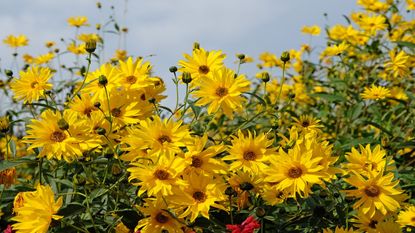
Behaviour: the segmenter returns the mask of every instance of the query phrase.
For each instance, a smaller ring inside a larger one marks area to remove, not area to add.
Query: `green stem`
[[[43,158],[44,157],[40,158],[39,163],[39,184],[42,184],[42,168],[43,162]]]
[[[283,64],[282,77],[282,79],[280,85],[279,93],[278,95],[276,104],[278,104],[281,96],[283,85],[285,81],[285,61]]]
[[[108,113],[110,125],[110,128],[109,133],[112,133],[112,117],[110,104],[110,100],[108,92],[106,86],[104,86],[106,96],[108,109]]]
[[[189,86],[187,82],[186,84],[186,92],[184,102],[183,112],[179,120],[180,120],[184,117],[186,112],[187,112],[186,104],[187,104],[189,92]]]
[[[73,93],[73,94],[68,102],[68,103],[72,102],[73,98],[79,93],[84,86],[87,78],[87,74],[88,75],[91,63],[91,59],[92,53],[89,53],[88,58],[87,57],[88,64],[86,72],[85,72],[83,81],[81,85],[77,90],[77,91]]]

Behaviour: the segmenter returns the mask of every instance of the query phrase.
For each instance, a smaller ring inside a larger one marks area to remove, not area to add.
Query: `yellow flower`
[[[261,196],[267,204],[275,206],[276,205],[284,202],[287,198],[287,197],[291,196],[290,194],[283,190],[279,190],[275,185],[272,185],[268,184],[264,186],[262,191],[261,192]]]
[[[89,94],[93,94],[92,100],[93,102],[97,101],[101,101],[101,106],[107,103],[107,93],[108,95],[121,86],[120,82],[119,73],[117,69],[113,66],[107,63],[100,66],[100,68],[91,73],[88,74],[86,78],[84,87],[82,88],[81,93]],[[107,82],[106,84],[100,83],[99,78],[105,78]]]
[[[345,190],[346,194],[353,197],[360,198],[352,207],[356,209],[361,207],[364,214],[366,214],[372,218],[375,214],[376,210],[379,210],[384,216],[389,212],[387,211],[394,212],[400,207],[397,196],[403,192],[395,187],[399,184],[399,180],[393,181],[394,177],[393,173],[389,173],[383,176],[383,171],[374,175],[370,173],[367,178],[362,177],[359,173],[353,172],[354,175],[348,178],[344,179],[347,183],[357,188],[356,190]]]
[[[37,101],[44,93],[44,91],[52,89],[52,85],[48,81],[52,75],[50,68],[33,66],[26,71],[20,71],[20,78],[13,81],[10,85],[11,88],[15,94],[14,97],[17,100],[22,100],[26,103],[31,103]]]
[[[391,88],[390,93],[390,97],[398,100],[402,100],[404,101],[408,100],[408,97],[405,91],[403,91],[405,90],[399,87],[395,86]],[[395,103],[397,101],[391,100]]]
[[[327,56],[331,57],[332,56],[336,56],[340,55],[348,49],[349,45],[344,41],[343,42],[337,45],[333,45],[329,47],[328,47],[322,52],[321,57]]]
[[[50,186],[37,185],[36,191],[19,193],[21,200],[18,206],[14,205],[14,211],[17,215],[11,219],[17,222],[12,225],[13,230],[17,231],[19,233],[46,233],[52,220],[52,219],[57,220],[61,219],[63,216],[56,215],[56,214],[62,205],[62,196],[55,202],[54,194]]]
[[[71,110],[75,112],[80,116],[85,116],[90,117],[91,113],[94,111],[99,111],[94,105],[91,95],[87,94],[83,94],[80,96],[76,96],[73,101],[69,104]]]
[[[0,117],[0,132],[3,133],[7,133],[9,131],[10,127],[10,123],[9,116],[5,115],[5,116]]]
[[[2,41],[10,47],[12,48],[16,48],[26,46],[28,45],[28,40],[26,36],[24,35],[15,36],[13,35],[9,35]]]
[[[149,163],[142,164],[140,161],[131,163],[131,167],[126,170],[131,173],[128,179],[130,183],[132,181],[134,186],[141,186],[137,194],[139,196],[146,191],[148,196],[155,196],[159,197],[164,196],[171,195],[181,189],[179,188],[187,183],[181,179],[180,176],[185,168],[186,164],[182,158],[178,157],[170,157],[161,155],[161,156],[155,158],[152,162],[157,162],[157,164]],[[134,182],[134,180],[138,180],[140,182]]]
[[[127,89],[131,89],[135,90],[144,88],[145,87],[153,85],[154,80],[149,77],[152,68],[150,62],[143,62],[143,59],[137,59],[136,58],[134,62],[131,56],[125,62],[121,60],[119,62],[119,67],[118,69],[120,77],[120,81],[123,86]]]
[[[40,149],[39,157],[47,157],[47,159],[51,159],[55,158],[59,160],[63,159],[68,162],[72,162],[75,158],[83,156],[82,152],[95,147],[98,146],[98,142],[94,139],[90,137],[86,131],[88,128],[79,121],[76,114],[72,111],[64,111],[63,116],[59,111],[55,112],[46,109],[40,116],[40,120],[32,119],[30,124],[27,127],[27,136],[24,137],[26,143],[31,143],[29,149],[39,148]]]
[[[377,229],[376,233],[402,233],[402,232],[398,223],[397,223],[393,220],[387,220],[389,221],[382,222],[377,224]]]
[[[383,30],[387,28],[386,19],[383,15],[379,15],[373,16],[362,15],[361,20],[358,22],[357,23],[361,28],[371,35],[373,35],[379,30]]]
[[[276,183],[276,188],[280,190],[285,190],[292,195],[295,199],[297,194],[301,197],[307,197],[311,191],[311,187],[315,184],[321,184],[323,178],[327,175],[321,171],[325,168],[318,163],[324,158],[320,157],[313,157],[313,150],[302,150],[299,145],[295,145],[292,149],[289,149],[287,154],[281,147],[278,154],[279,155],[271,157],[270,161],[271,163],[269,167],[265,172],[267,174],[266,181]]]
[[[322,233],[360,233],[361,232],[355,231],[354,232],[353,228],[349,228],[351,229],[336,226],[335,230],[334,232],[330,229],[329,228],[323,229]]]
[[[361,97],[366,100],[377,100],[384,99],[388,97],[390,97],[390,91],[388,88],[380,86],[375,86],[377,85],[372,84],[372,86],[368,88],[369,87],[365,87],[363,93],[361,93]]]
[[[207,51],[202,48],[198,49],[193,49],[192,55],[184,54],[185,60],[180,60],[179,63],[180,66],[179,71],[182,72],[189,72],[191,75],[193,80],[192,83],[194,83],[205,79],[205,76],[218,69],[221,69],[223,66],[223,62],[225,55],[220,51]]]
[[[386,11],[389,7],[389,5],[383,2],[381,2],[377,0],[358,0],[357,2],[358,4],[363,6],[365,9],[376,12],[382,11]]]
[[[84,43],[77,45],[73,42],[71,43],[67,46],[67,50],[72,53],[76,55],[80,55],[85,54],[88,52],[85,49],[85,43]]]
[[[315,25],[311,26],[304,26],[301,30],[302,33],[318,36],[320,34],[321,30],[319,26]]]
[[[183,193],[179,193],[169,198],[172,202],[181,206],[184,211],[179,215],[180,219],[188,216],[191,223],[197,218],[199,214],[205,218],[209,219],[209,211],[212,206],[219,209],[226,210],[223,206],[215,202],[218,202],[226,200],[226,198],[224,194],[225,190],[225,186],[223,181],[205,175],[198,175],[193,173],[184,177],[189,184],[189,185],[184,188]]]
[[[359,231],[370,233],[377,233],[377,224],[382,222],[385,218],[387,216],[385,216],[378,211],[377,210],[373,216],[369,216],[369,215],[364,213],[361,209],[358,209],[356,218],[351,220],[354,224],[353,225],[358,228]]]
[[[155,200],[147,199],[144,207],[140,207],[139,209],[143,214],[146,218],[140,220],[137,225],[135,229],[136,232],[147,233],[156,233],[160,232],[160,233],[165,231],[171,233],[183,233],[183,231],[180,227],[185,226],[179,222],[174,216],[168,208],[167,204],[161,197]]]
[[[28,64],[33,64],[34,62],[34,57],[29,54],[24,54],[23,57],[24,62]]]
[[[11,187],[9,186],[13,184],[16,182],[16,169],[14,168],[11,168],[0,171],[0,184],[3,184],[5,188]]]
[[[243,92],[249,91],[250,87],[250,82],[242,75],[238,75],[236,78],[234,72],[230,69],[224,68],[219,70],[214,70],[212,74],[208,78],[204,78],[200,83],[200,89],[194,92],[193,95],[197,98],[201,99],[195,103],[199,106],[209,105],[207,110],[209,115],[210,114],[214,113],[220,109],[222,109],[225,115],[232,119],[234,111],[239,111],[243,109],[243,103],[245,99],[241,96]]]
[[[266,134],[262,133],[257,136],[252,134],[248,131],[247,137],[240,131],[238,131],[238,135],[232,137],[231,146],[229,146],[229,154],[221,159],[226,160],[232,160],[229,170],[234,171],[241,169],[244,171],[257,173],[266,169],[265,163],[272,154],[275,153],[271,147],[273,140],[268,140]]]
[[[84,33],[82,33],[78,35],[78,39],[81,41],[86,43],[90,41],[101,42],[102,42],[102,39],[98,34],[94,33],[88,33],[90,34]]]
[[[354,171],[360,174],[367,176],[371,173],[375,175],[385,169],[386,165],[388,165],[387,170],[390,170],[392,165],[395,161],[388,159],[388,164],[386,164],[386,151],[378,145],[372,150],[370,144],[368,144],[365,146],[359,145],[360,152],[353,148],[352,147],[351,152],[346,153],[345,158],[347,159],[348,163],[344,165],[350,172]]]
[[[281,61],[277,59],[276,55],[268,52],[263,52],[265,53],[261,53],[259,57],[259,61],[260,59],[263,63],[262,65],[269,68],[274,67],[280,65],[281,65]]]
[[[130,229],[121,222],[120,223],[116,225],[115,229],[115,233],[130,233],[131,231]]]
[[[399,223],[402,227],[406,226],[410,226],[415,227],[415,206],[411,205],[413,206],[410,206],[405,210],[400,211],[398,217],[397,223]]]
[[[89,26],[88,22],[88,18],[85,16],[77,16],[75,17],[71,17],[67,19],[67,21],[69,25],[74,27],[78,27],[78,28],[82,26]]]
[[[392,74],[393,78],[404,77],[408,76],[410,72],[409,65],[409,56],[405,54],[404,50],[399,52],[399,53],[394,52],[396,51],[390,51],[390,59],[389,61],[385,63],[385,71],[388,72]]]
[[[45,64],[47,63],[55,57],[55,55],[53,53],[49,52],[50,53],[43,54],[38,56],[34,58],[34,63],[36,63],[38,65]]]
[[[310,115],[302,115],[298,118],[293,118],[295,123],[294,124],[299,131],[305,134],[311,132],[321,132],[320,128],[324,127],[320,124],[320,120]]]
[[[119,61],[119,60],[123,61],[127,59],[127,52],[126,50],[118,49],[115,52],[114,56],[111,60],[115,61]]]

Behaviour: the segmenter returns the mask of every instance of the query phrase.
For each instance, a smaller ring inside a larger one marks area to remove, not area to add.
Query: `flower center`
[[[308,121],[303,121],[302,124],[303,127],[307,127],[311,125],[310,124]]]
[[[126,81],[130,84],[134,84],[137,80],[137,78],[135,76],[131,75],[132,76],[128,76],[126,79]]]
[[[199,73],[205,74],[209,73],[210,70],[208,66],[204,65],[200,65],[202,66],[199,66]]]
[[[122,112],[121,113],[121,109],[119,108],[115,108],[111,110],[111,115],[115,117],[120,117]]]
[[[192,162],[191,166],[193,167],[200,168],[203,164],[203,160],[200,158],[195,156],[193,157],[192,158]]]
[[[86,117],[90,117],[91,112],[94,110],[92,107],[88,107],[84,109],[83,113],[86,115],[88,116]]]
[[[244,151],[243,158],[246,160],[251,161],[256,159],[256,154],[252,151],[246,151],[245,153]]]
[[[220,97],[223,97],[228,94],[228,89],[223,87],[220,87],[216,89],[216,95]]]
[[[302,171],[301,168],[295,167],[293,167],[289,169],[288,172],[288,176],[292,178],[297,178],[301,176],[302,175]]]
[[[378,186],[374,185],[371,185],[367,187],[364,190],[365,194],[370,197],[375,197],[379,195],[380,194],[380,190]]]
[[[141,101],[142,100],[145,101],[146,99],[146,97],[144,93],[140,96]]]
[[[368,225],[370,228],[375,229],[376,229],[376,224],[379,222],[376,220],[371,220],[369,224]]]
[[[54,142],[63,142],[61,141],[65,140],[66,136],[63,132],[59,131],[55,131],[51,134],[50,139],[51,140]]]
[[[239,187],[241,190],[246,191],[252,190],[254,187],[251,183],[247,182],[244,182],[240,184]]]
[[[169,221],[169,217],[164,214],[165,213],[159,212],[156,216],[155,218],[158,223],[162,223],[163,224],[168,222]]]
[[[412,217],[411,220],[413,222],[415,222],[415,217]]]
[[[206,200],[206,196],[204,192],[200,191],[195,191],[197,192],[194,192],[192,196],[193,196],[194,199],[198,202],[204,202]]]
[[[39,83],[36,81],[35,81],[31,83],[31,88],[35,89],[36,88],[37,88]]]
[[[161,135],[158,139],[158,141],[162,144],[165,142],[169,142],[170,143],[172,141],[169,136],[165,135]]]
[[[155,177],[160,180],[167,180],[169,177],[169,173],[167,171],[160,169],[159,169],[155,171],[154,176]]]

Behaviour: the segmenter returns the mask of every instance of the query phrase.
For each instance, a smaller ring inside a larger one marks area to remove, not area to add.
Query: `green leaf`
[[[266,104],[265,100],[263,99],[259,96],[254,93],[245,92],[244,94],[247,94],[252,96],[259,100],[261,103],[261,104],[265,106]]]
[[[14,140],[12,138],[9,143],[9,146],[13,157],[16,157],[16,144]]]
[[[86,208],[82,205],[79,203],[73,202],[62,208],[58,211],[58,215],[63,215],[61,216],[67,217],[79,214],[85,211]]]
[[[395,41],[395,43],[401,46],[410,48],[415,49],[415,43],[403,41]]]
[[[6,161],[5,160],[0,162],[0,172],[5,170],[11,168],[24,164],[29,163],[35,163],[36,161],[25,158],[26,159],[22,159],[11,161],[10,160]]]

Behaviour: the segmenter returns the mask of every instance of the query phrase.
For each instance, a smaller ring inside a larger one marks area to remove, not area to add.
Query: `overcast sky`
[[[279,55],[283,50],[298,49],[301,44],[310,42],[309,36],[301,34],[300,30],[302,26],[316,24],[322,27],[339,23],[346,23],[342,15],[358,10],[355,0],[173,0],[101,0],[103,9],[98,11],[95,0],[0,0],[0,37],[2,41],[8,34],[24,34],[28,36],[30,46],[23,48],[21,52],[27,52],[33,55],[37,55],[48,52],[43,44],[48,40],[59,42],[60,38],[69,38],[74,36],[74,29],[68,26],[66,20],[71,16],[83,15],[88,17],[91,24],[91,28],[83,28],[80,32],[95,32],[94,25],[98,23],[103,23],[107,20],[110,13],[109,6],[115,5],[115,17],[121,27],[126,25],[129,29],[126,44],[130,55],[139,56],[156,55],[148,58],[154,66],[154,73],[164,78],[171,90],[171,75],[167,69],[172,65],[176,65],[184,53],[190,53],[194,41],[198,41],[205,48],[211,50],[221,50],[227,54],[226,64],[232,67],[236,53],[244,53],[255,58],[262,52],[269,51]],[[2,43],[0,47],[1,68],[9,68],[11,64],[10,55],[13,51]],[[117,37],[110,35],[105,38],[108,46],[106,57],[110,56],[119,45]],[[313,45],[324,45],[324,33],[311,41]],[[255,64],[250,64],[242,68],[242,72],[247,71],[252,77]],[[62,44],[58,43],[58,47],[65,48]],[[328,16],[324,17],[325,12]]]

